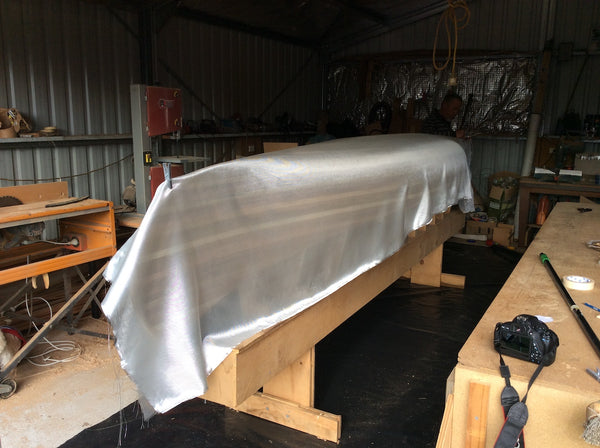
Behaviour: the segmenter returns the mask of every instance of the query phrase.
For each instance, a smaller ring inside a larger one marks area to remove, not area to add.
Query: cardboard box
[[[517,194],[517,187],[510,187],[506,188],[501,186],[494,186],[490,189],[489,198],[491,200],[495,200],[501,202],[512,202],[515,198]]]
[[[595,175],[600,174],[600,154],[593,153],[589,154],[578,154],[575,158],[575,170],[581,171],[583,175]]]
[[[489,222],[491,221],[486,222],[470,220],[466,220],[465,234],[472,235],[487,235],[488,239],[492,239],[493,235],[493,231],[496,226],[496,222]]]
[[[488,196],[489,200],[488,209],[488,216],[499,222],[505,221],[510,215],[514,213],[518,192],[518,181],[520,176],[516,173],[508,172],[499,172],[490,176],[488,180],[489,186],[489,191]]]
[[[487,213],[489,218],[494,218],[497,222],[501,222],[506,221],[508,217],[514,213],[516,205],[516,201],[509,202],[490,200],[488,207]]]
[[[490,176],[488,180],[489,188],[488,196],[490,200],[494,200],[500,202],[511,202],[516,198],[518,191],[518,181],[520,177],[519,174],[506,171],[498,172]]]
[[[261,153],[263,153],[263,145],[261,137],[242,137],[237,139],[235,143],[235,151],[237,157],[246,157]]]
[[[493,241],[498,244],[507,247],[514,246],[514,225],[511,225],[503,223],[499,223],[493,230]]]
[[[488,240],[491,240],[500,245],[507,247],[514,246],[514,225],[511,225],[503,223],[498,223],[494,221],[483,222],[479,221],[467,220],[465,228],[465,234],[470,235],[487,235]]]

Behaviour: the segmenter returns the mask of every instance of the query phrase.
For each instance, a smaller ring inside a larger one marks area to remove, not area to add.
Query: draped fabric
[[[433,216],[460,202],[464,212],[472,209],[472,194],[468,161],[459,141],[445,137],[417,134],[400,134],[341,139],[265,154],[211,166],[173,179],[171,188],[161,184],[139,229],[113,257],[104,275],[112,283],[102,307],[112,326],[123,367],[155,411],[164,412],[186,400],[202,395],[206,389],[206,378],[237,344],[259,331],[302,311],[399,250],[410,232],[430,222]]]

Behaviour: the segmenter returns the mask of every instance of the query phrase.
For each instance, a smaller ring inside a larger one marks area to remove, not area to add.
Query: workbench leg
[[[270,380],[263,387],[263,393],[255,393],[235,409],[278,424],[311,434],[321,439],[338,442],[341,435],[341,416],[314,409],[315,348],[314,347]]]
[[[62,270],[63,283],[63,287],[65,298],[68,302],[72,295],[72,284],[70,268],[68,267]],[[65,318],[69,326],[73,325],[72,324],[73,318],[73,313],[69,313],[65,317]]]

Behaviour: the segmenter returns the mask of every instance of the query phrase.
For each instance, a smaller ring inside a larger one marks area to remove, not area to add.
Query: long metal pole
[[[547,255],[543,253],[540,253],[540,259],[547,269],[561,294],[578,320],[579,323],[599,357],[600,357],[600,341],[587,321],[582,314],[578,305],[573,300],[563,284],[560,278],[552,266]]]

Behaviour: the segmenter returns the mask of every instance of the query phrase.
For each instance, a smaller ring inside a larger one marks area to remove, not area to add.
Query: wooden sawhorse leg
[[[410,277],[412,284],[426,285],[435,287],[446,286],[464,289],[465,281],[465,277],[460,275],[442,273],[442,265],[443,245],[440,245],[432,252],[411,268],[407,276]]]
[[[313,408],[314,404],[315,349],[314,347],[293,363],[271,379],[268,383],[263,386],[263,392],[255,393],[235,409],[297,430],[311,434],[321,439],[338,443],[341,435],[341,416],[318,410]]]

